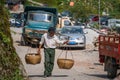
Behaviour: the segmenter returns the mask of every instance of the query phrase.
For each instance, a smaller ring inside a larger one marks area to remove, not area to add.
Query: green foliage
[[[98,23],[99,22],[94,22],[89,25],[93,28],[99,29],[100,27]]]
[[[119,35],[120,33],[120,27],[116,27],[116,30],[115,30]]]
[[[51,7],[56,7],[60,13],[61,12],[66,11],[66,10],[72,12],[74,14],[74,18],[86,18],[90,15],[93,14],[97,14],[95,15],[99,14],[99,5],[100,5],[100,6],[100,14],[101,16],[103,11],[110,14],[110,16],[112,16],[116,18],[120,18],[120,0],[100,0],[100,4],[99,3],[99,0],[73,0],[74,2],[74,6],[70,7],[72,6],[69,6],[70,1],[73,1],[71,0],[34,0],[32,1],[36,1],[40,3],[46,4]],[[31,4],[30,2],[29,4]]]
[[[19,57],[15,51],[15,47],[14,49],[13,44],[12,38],[10,32],[10,25],[8,20],[9,20],[7,11],[4,7],[0,5],[0,80],[25,80],[24,77],[25,79],[23,72],[24,68],[19,67],[22,66],[23,66]]]
[[[0,37],[2,37],[2,42],[5,44],[10,44],[11,40],[10,42],[10,38],[5,35],[1,32],[0,33]]]
[[[4,2],[4,0],[0,0],[0,5],[4,5],[5,0]]]

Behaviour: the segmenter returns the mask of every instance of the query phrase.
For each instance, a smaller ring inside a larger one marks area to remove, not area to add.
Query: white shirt
[[[59,40],[57,36],[55,35],[52,37],[50,37],[48,33],[45,33],[42,37],[40,43],[41,45],[44,44],[44,48],[56,48],[57,44],[63,44],[64,42]]]

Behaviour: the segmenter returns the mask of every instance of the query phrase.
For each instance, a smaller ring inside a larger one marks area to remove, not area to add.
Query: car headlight
[[[59,39],[61,40],[65,40],[64,37],[65,36],[60,36]]]
[[[59,39],[62,40],[68,40],[68,37],[66,36],[60,36]]]
[[[82,41],[86,38],[83,36],[76,39],[78,40],[82,40]]]

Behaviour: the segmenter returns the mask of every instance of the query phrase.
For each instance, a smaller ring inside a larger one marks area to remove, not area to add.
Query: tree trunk
[[[0,4],[0,80],[29,80],[27,76],[23,65],[20,59],[15,51],[15,48],[13,46],[13,42],[10,32],[10,25],[8,19],[9,21],[7,8],[6,10],[3,6],[3,5]]]

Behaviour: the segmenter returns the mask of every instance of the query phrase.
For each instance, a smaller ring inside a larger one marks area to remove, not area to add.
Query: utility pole
[[[99,4],[98,2],[99,8],[99,30],[100,28],[100,0],[99,0]]]

